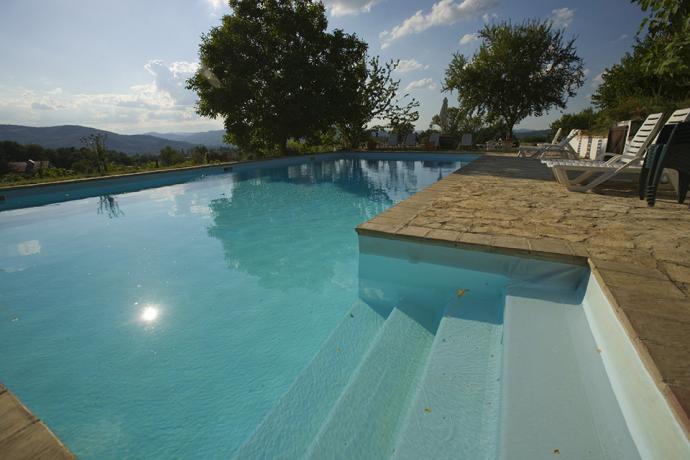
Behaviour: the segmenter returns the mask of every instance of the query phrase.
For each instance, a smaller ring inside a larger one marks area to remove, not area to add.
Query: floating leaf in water
[[[339,352],[337,353],[341,352],[341,348],[339,347],[337,347],[336,350],[336,352]]]
[[[457,294],[457,297],[463,297],[467,291],[468,293],[469,291],[469,289],[459,289],[456,294]]]
[[[555,455],[559,455],[560,453],[560,449],[556,448],[556,450],[555,448],[553,452]]]
[[[427,407],[424,410],[424,412],[429,413],[433,412],[432,411],[432,409]]]

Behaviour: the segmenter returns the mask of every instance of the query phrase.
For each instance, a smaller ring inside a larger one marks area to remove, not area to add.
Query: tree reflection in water
[[[441,173],[440,168],[454,165],[426,165],[390,160],[368,160],[345,159],[331,162],[313,162],[281,168],[259,170],[241,173],[231,196],[213,199],[209,204],[213,221],[207,233],[221,242],[228,267],[257,277],[260,284],[266,288],[285,290],[298,287],[313,290],[324,288],[328,283],[338,284],[340,265],[345,261],[356,266],[357,256],[357,242],[354,231],[355,226],[367,220],[415,192],[435,182]]]
[[[124,216],[124,212],[120,208],[118,203],[114,196],[110,195],[101,195],[99,198],[99,203],[97,211],[98,215],[104,214],[111,218],[116,218]]]

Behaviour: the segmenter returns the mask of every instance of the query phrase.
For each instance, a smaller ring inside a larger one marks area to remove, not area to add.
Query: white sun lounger
[[[562,134],[562,128],[558,128],[558,129],[550,143],[538,143],[537,146],[538,148],[542,148],[548,145],[555,145],[559,143],[561,132]]]
[[[557,181],[565,186],[568,190],[582,192],[590,190],[615,176],[624,173],[639,173],[641,167],[640,163],[643,158],[647,148],[653,141],[662,125],[663,119],[663,113],[649,115],[621,155],[617,155],[607,161],[569,160],[547,160],[543,161],[552,171]],[[567,172],[582,172],[577,177],[570,179]]]
[[[574,137],[579,135],[581,131],[578,129],[572,129],[570,133],[559,142],[550,144],[545,144],[541,147],[537,147],[520,149],[518,153],[518,157],[531,158],[538,157],[542,160],[545,155],[554,152],[559,153],[563,153],[567,156],[573,158],[577,158],[577,152],[575,152],[570,144],[570,142]]]

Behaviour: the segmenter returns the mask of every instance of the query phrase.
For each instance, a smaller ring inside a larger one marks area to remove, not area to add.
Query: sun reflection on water
[[[141,310],[140,317],[141,321],[148,323],[152,323],[157,320],[160,314],[160,308],[156,305],[147,305]]]

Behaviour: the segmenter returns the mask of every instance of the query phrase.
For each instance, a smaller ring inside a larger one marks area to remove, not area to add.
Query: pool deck
[[[550,170],[537,160],[515,158],[515,154],[489,153],[358,227],[359,234],[409,239],[469,249],[588,264],[598,280],[646,366],[686,433],[690,437],[690,213],[687,204],[678,204],[670,193],[662,194],[652,209],[638,198],[635,186],[632,182],[599,187],[594,193],[571,193],[554,180]]]
[[[23,459],[72,459],[76,458],[45,425],[42,421],[37,418],[8,390],[0,383],[0,458],[16,460]]]

